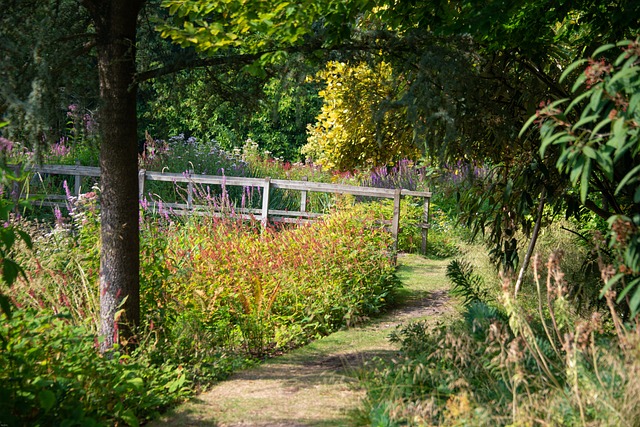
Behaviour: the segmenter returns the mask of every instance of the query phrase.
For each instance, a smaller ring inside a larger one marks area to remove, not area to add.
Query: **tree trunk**
[[[103,339],[100,350],[106,351],[119,342],[134,343],[133,331],[140,321],[139,292],[139,227],[137,149],[136,90],[134,83],[135,69],[135,39],[138,14],[142,5],[143,0],[82,0],[83,4],[91,14],[96,30],[101,103],[98,119],[102,137],[100,153],[101,183],[101,235],[100,290],[101,332]]]

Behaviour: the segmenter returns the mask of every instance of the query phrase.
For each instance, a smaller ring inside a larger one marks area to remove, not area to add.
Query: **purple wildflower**
[[[72,195],[67,182],[65,179],[63,182],[63,188],[64,188],[67,200],[67,207],[69,211],[70,214],[73,214],[74,212],[73,206],[75,199]]]
[[[11,141],[3,137],[0,137],[0,152],[3,152],[7,154],[11,152],[13,148],[14,143]]]
[[[54,209],[54,213],[55,221],[56,225],[62,227],[64,223],[64,219],[62,215],[61,211],[58,206],[55,206]]]

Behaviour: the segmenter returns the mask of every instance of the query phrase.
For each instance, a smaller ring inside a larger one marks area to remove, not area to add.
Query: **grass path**
[[[342,330],[283,356],[275,358],[257,367],[240,372],[171,412],[151,425],[158,427],[191,426],[246,427],[334,427],[350,425],[349,411],[357,407],[363,392],[357,389],[351,372],[373,357],[392,357],[397,350],[388,340],[388,336],[397,326],[406,322],[445,315],[450,311],[446,290],[448,286],[445,274],[447,261],[436,261],[413,255],[401,255],[399,259],[399,276],[404,285],[402,304],[385,315],[370,322],[364,326]]]

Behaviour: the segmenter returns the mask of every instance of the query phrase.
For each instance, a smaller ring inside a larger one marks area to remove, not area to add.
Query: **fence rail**
[[[151,171],[140,169],[138,177],[139,181],[139,197],[143,199],[146,181],[160,181],[187,184],[187,203],[162,203],[176,214],[223,215],[223,213],[213,211],[211,207],[194,203],[194,184],[211,185],[253,187],[262,188],[261,209],[235,209],[236,216],[246,219],[252,219],[258,216],[265,227],[268,222],[304,223],[312,221],[322,216],[322,213],[307,212],[307,197],[309,192],[329,193],[380,198],[389,198],[394,200],[393,218],[384,222],[390,223],[391,232],[394,238],[394,249],[397,249],[400,217],[400,201],[403,196],[423,197],[423,222],[419,225],[422,229],[421,251],[426,254],[429,224],[431,192],[415,191],[404,189],[389,189],[339,184],[322,183],[303,180],[288,180],[265,178],[256,178],[204,175],[189,173],[170,173]],[[43,174],[74,176],[74,195],[80,195],[83,177],[100,177],[100,168],[75,165],[42,165],[31,167],[29,170],[43,179]],[[270,189],[279,189],[300,191],[300,210],[296,211],[269,209]],[[66,206],[64,196],[56,195],[45,195],[34,199],[32,203],[41,206]]]

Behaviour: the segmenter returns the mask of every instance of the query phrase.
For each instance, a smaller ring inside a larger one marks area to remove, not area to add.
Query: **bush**
[[[159,410],[186,398],[191,394],[188,380],[183,369],[168,362],[156,365],[150,362],[144,353],[129,355],[118,352],[117,347],[112,354],[104,355],[98,353],[98,343],[94,334],[84,325],[76,325],[69,314],[54,314],[48,310],[16,310],[10,320],[4,314],[0,318],[0,335],[3,339],[0,349],[0,364],[4,367],[0,372],[0,411],[3,423],[10,426],[31,425],[51,426],[66,425],[106,425],[123,424],[134,426],[155,416]]]
[[[353,211],[333,215],[313,225],[261,231],[256,225],[212,218],[193,218],[180,225],[156,223],[151,227],[165,227],[149,231],[148,236],[168,236],[167,242],[144,245],[142,262],[151,264],[159,260],[167,266],[165,270],[144,269],[143,278],[145,312],[162,322],[161,326],[168,331],[186,318],[197,319],[219,348],[243,348],[251,354],[261,354],[274,348],[297,345],[378,312],[389,302],[398,283],[394,273],[394,265],[387,253],[391,238],[371,218],[357,216]],[[164,248],[159,255],[158,248]]]

